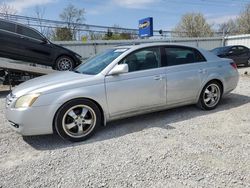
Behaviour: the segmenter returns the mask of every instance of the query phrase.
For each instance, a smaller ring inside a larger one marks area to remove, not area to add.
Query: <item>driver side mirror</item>
[[[128,71],[128,65],[126,64],[119,64],[117,65],[110,71],[108,75],[118,75],[123,73],[127,73]]]

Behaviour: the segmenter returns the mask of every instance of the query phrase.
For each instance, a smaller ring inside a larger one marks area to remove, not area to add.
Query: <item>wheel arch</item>
[[[224,91],[224,86],[223,82],[219,79],[213,79],[209,81],[204,85],[206,85],[211,82],[218,82],[220,84],[222,91],[221,90],[221,95],[223,95]]]
[[[96,105],[97,105],[97,106],[101,113],[101,119],[102,125],[105,125],[106,123],[106,119],[104,114],[104,110],[103,109],[99,103],[93,99],[86,97],[77,97],[79,98],[74,98],[67,101],[60,106],[56,111],[53,118],[52,127],[53,133],[56,133],[55,124],[55,120],[59,110],[66,104],[74,100],[81,99],[83,99],[88,100],[92,102]]]
[[[197,98],[197,102],[199,100],[201,93],[203,89],[208,83],[213,82],[218,82],[220,85],[222,90],[221,93],[221,97],[223,95],[224,91],[224,85],[222,80],[218,78],[212,78],[203,83],[201,88],[199,92]]]

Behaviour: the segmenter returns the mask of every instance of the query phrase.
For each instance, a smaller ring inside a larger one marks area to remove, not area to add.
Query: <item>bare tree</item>
[[[82,24],[85,20],[84,16],[85,12],[85,9],[79,9],[74,6],[75,5],[69,4],[63,11],[59,16],[60,16],[61,20],[67,22],[69,30],[70,28],[73,34],[73,38],[76,39],[77,37],[77,32],[80,28],[81,26],[78,24]]]
[[[100,33],[96,33],[92,31],[89,31],[89,33],[87,37],[89,36],[90,40],[102,40],[103,36],[104,35]]]
[[[42,19],[44,18],[45,12],[45,7],[37,6],[36,6],[34,10],[35,11],[35,15],[38,20],[39,28],[41,33],[45,35],[45,30],[47,29],[43,26]]]
[[[218,31],[224,34],[231,34],[229,35],[238,34],[239,32],[238,24],[237,20],[230,19],[230,20],[226,22],[219,25],[219,29]]]
[[[13,7],[7,4],[5,3],[7,2],[2,2],[0,5],[0,17],[4,18],[5,19],[10,19],[10,15],[15,15],[17,12],[17,10]]]
[[[211,25],[208,24],[204,16],[200,13],[188,13],[184,15],[183,15],[180,22],[179,23],[173,31],[175,36],[184,37],[209,37],[213,36],[213,30],[211,29]]]
[[[248,4],[247,4],[241,13],[237,21],[238,22],[239,32],[239,33],[244,34],[250,34],[250,3]]]

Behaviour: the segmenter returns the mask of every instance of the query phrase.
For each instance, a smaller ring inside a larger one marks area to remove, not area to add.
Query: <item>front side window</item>
[[[249,49],[243,46],[238,46],[238,49],[240,53],[246,53],[250,50]]]
[[[15,24],[3,21],[0,21],[0,29],[11,32],[15,32]]]
[[[37,40],[43,40],[43,37],[39,34],[33,30],[29,28],[24,27],[19,25],[17,25],[17,33],[28,37],[33,38]]]
[[[126,51],[129,49],[109,49],[111,50],[107,50],[93,57],[88,59],[85,63],[81,64],[80,66],[75,69],[75,72],[86,74],[95,75],[99,73],[103,70],[118,57]]]
[[[162,64],[164,65],[162,66],[171,66],[187,64],[191,63],[200,62],[206,61],[202,54],[196,50],[191,48],[181,47],[166,47],[165,50],[166,57]]]
[[[160,64],[161,59],[160,50],[158,47],[155,47],[151,48],[147,48],[133,52],[130,54],[125,58],[123,60],[121,63],[122,64],[126,63],[127,65],[128,63],[129,72],[139,71],[144,70],[156,68],[158,68]]]

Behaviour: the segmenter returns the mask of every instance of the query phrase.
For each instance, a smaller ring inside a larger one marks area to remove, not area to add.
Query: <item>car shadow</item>
[[[193,105],[176,108],[148,114],[138,116],[108,123],[106,127],[102,127],[93,137],[87,140],[82,142],[74,143],[61,139],[58,135],[54,134],[55,135],[35,136],[23,137],[23,140],[29,144],[29,145],[38,150],[53,150],[68,147],[83,145],[103,141],[120,137],[146,129],[154,128],[156,127],[169,130],[176,129],[170,124],[183,121],[200,116],[202,116],[227,110],[241,106],[250,102],[250,97],[242,95],[236,94],[231,94],[228,96],[224,97],[219,106],[215,110],[209,111],[203,111],[199,109]]]

